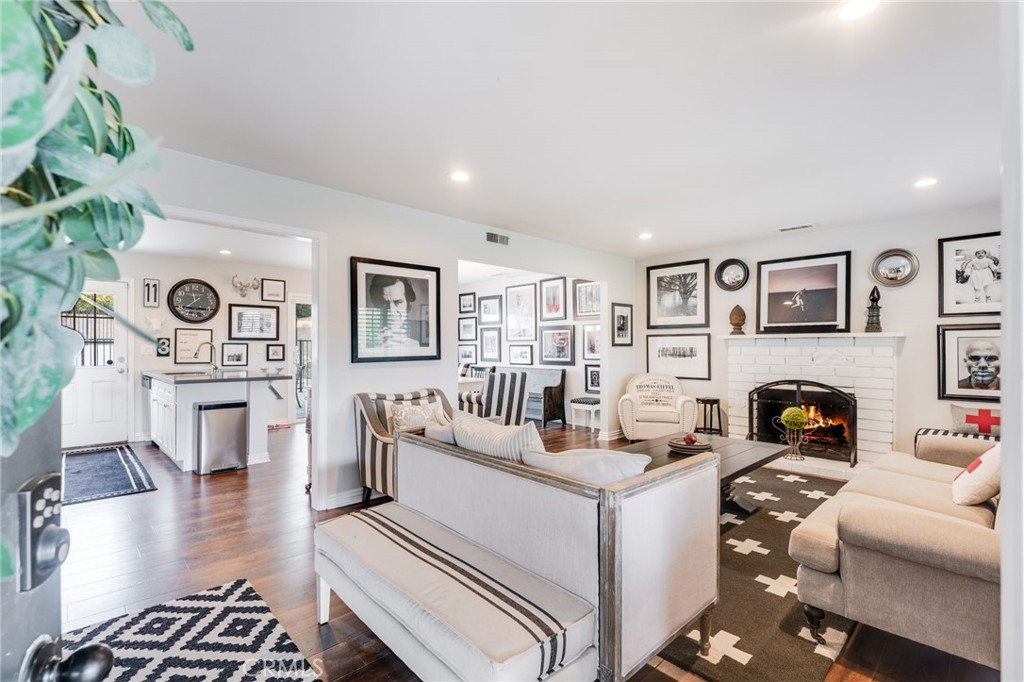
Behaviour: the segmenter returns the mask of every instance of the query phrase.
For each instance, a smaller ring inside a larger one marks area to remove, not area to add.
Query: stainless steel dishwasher
[[[193,402],[193,425],[195,436],[196,474],[207,474],[228,470],[241,469],[247,467],[247,452],[248,404],[244,401]]]

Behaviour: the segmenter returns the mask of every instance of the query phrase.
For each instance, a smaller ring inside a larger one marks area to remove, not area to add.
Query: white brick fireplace
[[[738,335],[721,336],[728,349],[728,429],[730,437],[745,438],[749,430],[748,413],[748,394],[756,387],[772,381],[802,379],[825,383],[853,394],[857,399],[857,448],[859,461],[870,462],[893,449],[895,425],[894,410],[898,361],[904,338],[903,333],[849,333],[851,334]]]

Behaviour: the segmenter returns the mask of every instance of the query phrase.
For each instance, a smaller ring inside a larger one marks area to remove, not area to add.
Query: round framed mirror
[[[715,280],[719,287],[728,291],[734,291],[743,287],[748,280],[749,272],[747,265],[742,261],[738,259],[727,259],[718,266],[715,273]]]
[[[915,255],[908,250],[896,248],[884,251],[875,258],[870,270],[872,276],[876,281],[884,286],[894,287],[905,285],[915,277],[919,269],[919,262]]]

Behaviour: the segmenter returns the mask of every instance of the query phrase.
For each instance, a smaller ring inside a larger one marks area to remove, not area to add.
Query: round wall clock
[[[172,313],[181,320],[188,323],[201,323],[209,320],[217,314],[220,303],[219,296],[214,288],[209,284],[199,279],[185,279],[174,284],[170,289],[168,295],[168,305]]]

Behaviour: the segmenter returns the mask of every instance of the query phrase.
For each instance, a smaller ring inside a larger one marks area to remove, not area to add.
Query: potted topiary
[[[786,429],[786,438],[791,450],[783,458],[790,460],[803,460],[804,458],[800,451],[799,447],[802,440],[803,429],[808,420],[808,416],[806,412],[802,407],[797,406],[793,406],[785,409],[780,417],[780,421]]]

